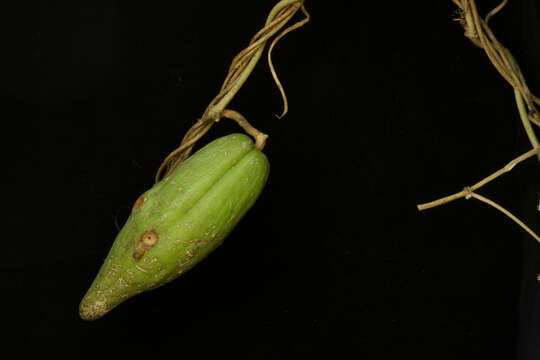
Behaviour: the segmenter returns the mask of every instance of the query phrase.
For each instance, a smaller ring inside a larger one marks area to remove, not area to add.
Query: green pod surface
[[[191,268],[221,244],[224,239],[254,203],[265,185],[268,176],[269,166],[266,156],[255,148],[250,138],[242,134],[232,134],[213,141],[195,153],[177,167],[174,172],[140,196],[137,200],[128,219],[115,240],[110,251],[90,288],[80,303],[79,310],[81,318],[92,321],[104,315],[113,308],[132,296],[158,287],[176,278]]]

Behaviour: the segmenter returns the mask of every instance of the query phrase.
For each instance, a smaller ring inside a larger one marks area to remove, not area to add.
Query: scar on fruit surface
[[[139,260],[144,254],[148,250],[154,246],[158,242],[158,237],[157,233],[152,230],[147,230],[142,233],[140,237],[139,241],[136,242],[134,251],[133,256],[135,260]]]
[[[141,194],[137,199],[133,206],[133,211],[136,211],[144,204],[145,198],[144,194]]]

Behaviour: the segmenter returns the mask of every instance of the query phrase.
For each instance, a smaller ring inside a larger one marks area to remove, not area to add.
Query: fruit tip
[[[109,310],[105,301],[97,300],[89,303],[85,297],[81,302],[79,306],[79,315],[81,319],[88,321],[92,321],[102,317],[106,314]]]

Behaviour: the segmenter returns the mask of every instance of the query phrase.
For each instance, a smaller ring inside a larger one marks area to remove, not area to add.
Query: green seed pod
[[[97,276],[82,301],[79,308],[81,319],[94,320],[104,315],[113,308],[132,296],[158,287],[174,279],[195,265],[218,246],[254,203],[265,185],[269,169],[268,161],[265,155],[255,148],[250,138],[242,134],[231,134],[211,142],[184,161],[168,176],[138,198],[127,221],[119,233]]]

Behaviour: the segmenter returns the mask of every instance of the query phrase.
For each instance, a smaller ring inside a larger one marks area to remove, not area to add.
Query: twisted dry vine
[[[230,102],[248,78],[262,54],[266,41],[282,29],[295,14],[300,10],[305,14],[305,18],[282,31],[273,41],[268,51],[268,61],[271,73],[281,93],[284,104],[284,110],[280,117],[284,116],[287,112],[288,106],[286,95],[277,75],[271,59],[271,52],[277,42],[289,32],[302,26],[309,21],[310,16],[304,6],[304,0],[283,0],[276,4],[269,14],[264,28],[255,34],[248,47],[243,50],[233,59],[223,84],[219,92],[209,104],[201,117],[187,132],[183,138],[180,145],[166,157],[158,169],[155,179],[156,183],[160,180],[162,173],[166,177],[183,161],[188,157],[197,141],[208,132],[212,125],[223,117],[232,118],[247,132],[255,138],[257,148],[262,149],[267,136],[250,125],[246,119],[240,113],[226,108]]]
[[[533,122],[535,125],[540,126],[540,114],[535,105],[540,105],[540,99],[531,92],[525,80],[517,63],[508,49],[499,42],[490,28],[488,24],[490,19],[501,10],[507,4],[508,0],[504,0],[495,8],[488,13],[483,19],[479,16],[475,0],[451,0],[458,6],[460,15],[458,20],[465,29],[465,36],[469,38],[474,44],[483,49],[496,69],[510,85],[518,91],[527,105],[529,121]]]
[[[539,242],[540,237],[513,214],[498,204],[474,192],[479,188],[503,174],[510,171],[519,163],[535,155],[540,159],[540,146],[534,130],[532,124],[540,126],[540,114],[536,107],[540,102],[539,98],[532,94],[517,62],[508,49],[499,42],[488,25],[490,19],[507,5],[507,0],[502,0],[500,4],[488,13],[484,19],[480,17],[474,0],[451,0],[459,7],[459,21],[465,30],[465,34],[474,44],[483,49],[496,69],[514,89],[515,99],[523,125],[533,149],[513,160],[503,168],[470,187],[466,187],[460,192],[428,203],[417,205],[420,211],[441,205],[460,198],[474,198],[495,208],[509,217]]]

